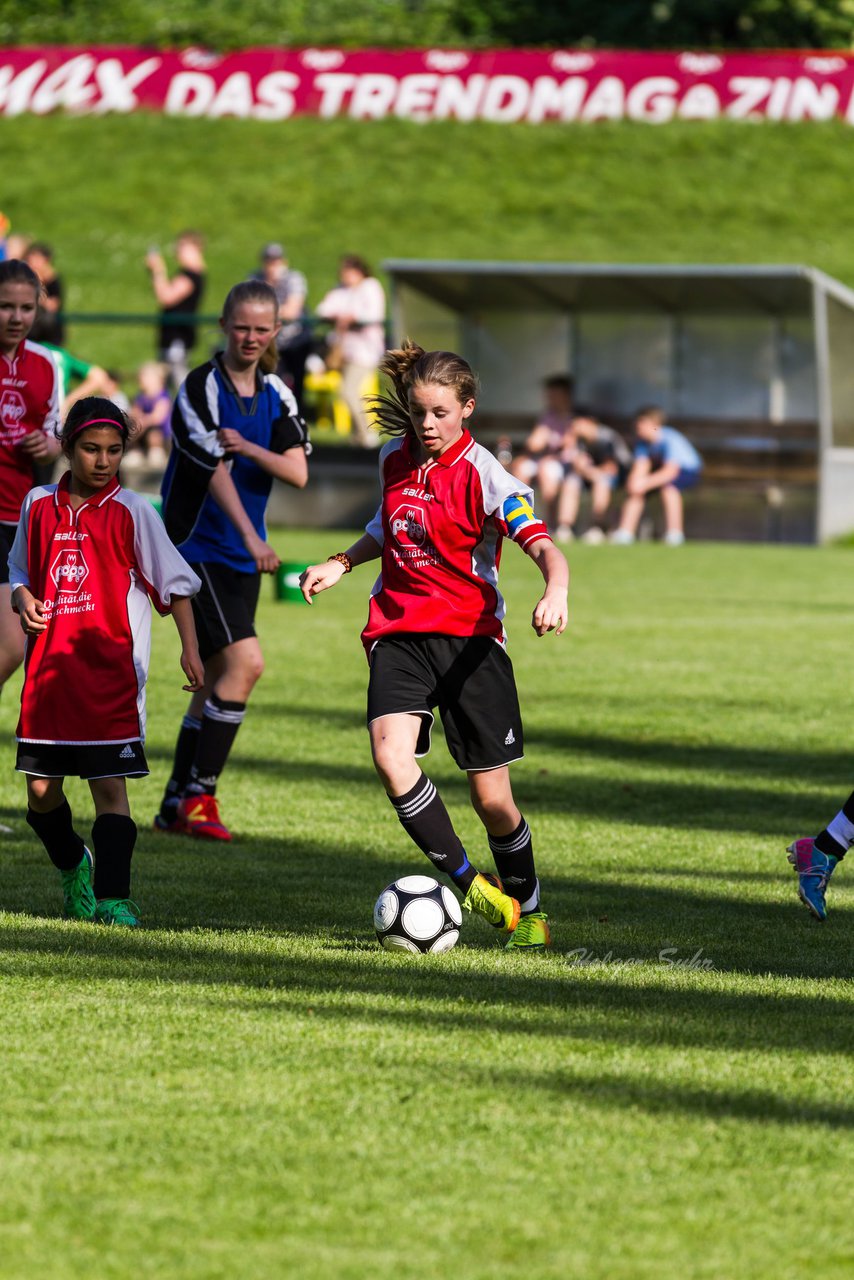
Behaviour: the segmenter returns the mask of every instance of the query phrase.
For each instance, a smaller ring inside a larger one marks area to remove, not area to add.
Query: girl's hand
[[[45,631],[48,625],[43,616],[45,612],[44,604],[30,595],[28,600],[19,602],[20,623],[26,636],[37,635]]]
[[[244,544],[248,553],[255,561],[257,570],[262,573],[274,573],[281,563],[280,558],[271,546],[253,533],[244,539]]]
[[[310,566],[304,571],[300,578],[300,586],[303,596],[307,603],[311,604],[313,596],[336,585],[345,574],[345,566],[339,560],[331,560],[322,564]]]
[[[52,456],[48,439],[44,432],[40,430],[35,430],[25,435],[20,442],[20,446],[23,450],[34,461],[39,462],[46,461]]]
[[[560,587],[548,587],[536,606],[532,616],[532,627],[540,637],[553,630],[557,636],[562,634],[566,627],[568,619],[567,589]]]
[[[205,669],[197,647],[182,649],[180,660],[182,669],[187,677],[188,683],[183,686],[184,691],[195,693],[204,686]]]
[[[219,441],[226,453],[239,455],[247,452],[248,441],[236,429],[221,428],[218,433]]]

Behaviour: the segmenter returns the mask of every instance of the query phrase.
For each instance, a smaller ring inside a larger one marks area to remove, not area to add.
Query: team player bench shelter
[[[480,372],[483,385],[474,431],[486,444],[506,434],[520,444],[541,406],[541,380],[553,373],[571,371],[576,381],[576,401],[596,408],[604,422],[629,430],[636,407],[657,402],[700,449],[706,464],[704,481],[686,509],[689,536],[802,542],[825,541],[854,529],[854,290],[807,266],[598,265],[594,264],[393,260],[383,263],[391,281],[393,337],[411,336],[424,346],[459,351]]]

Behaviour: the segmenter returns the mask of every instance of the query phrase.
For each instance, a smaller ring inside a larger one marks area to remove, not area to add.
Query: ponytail
[[[378,421],[380,430],[392,436],[402,436],[413,430],[409,409],[409,391],[415,385],[431,383],[452,388],[461,406],[476,398],[478,386],[476,377],[468,363],[455,353],[444,351],[427,352],[409,339],[405,339],[401,348],[387,351],[379,365],[379,371],[387,377],[391,384],[390,394],[373,397],[370,405]]]

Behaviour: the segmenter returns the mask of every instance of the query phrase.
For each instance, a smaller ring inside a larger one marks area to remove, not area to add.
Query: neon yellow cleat
[[[522,916],[517,927],[508,941],[505,945],[505,950],[544,950],[551,945],[551,935],[546,914],[541,912],[533,912],[527,915]]]
[[[483,874],[478,874],[470,886],[462,905],[465,910],[475,912],[483,917],[494,927],[509,933],[516,929],[520,918],[520,905],[518,901],[506,894]]]

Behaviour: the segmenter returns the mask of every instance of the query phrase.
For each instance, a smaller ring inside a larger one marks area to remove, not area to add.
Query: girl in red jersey
[[[54,461],[60,449],[54,432],[59,423],[57,370],[47,349],[27,340],[37,316],[42,287],[34,271],[21,260],[0,261],[0,689],[24,659],[24,638],[12,611],[7,562],[17,526],[22,501],[35,482],[35,465]]]
[[[130,430],[128,418],[108,399],[89,397],[73,405],[59,439],[71,470],[56,484],[38,487],[26,495],[9,563],[13,604],[27,639],[26,669],[17,734],[17,769],[27,776],[28,820],[62,877],[66,916],[133,927],[139,924],[138,909],[130,899],[130,866],[137,831],[128,806],[126,778],[145,776],[145,690],[150,654],[150,600],[161,614],[172,613],[182,642],[181,664],[191,692],[200,688],[205,674],[198,650],[190,600],[201,583],[169,539],[157,514],[145,497],[121,489],[117,475]],[[70,774],[88,780],[97,814],[92,829],[94,859],[75,830],[62,782]]]
[[[347,550],[304,572],[301,589],[306,600],[333,586],[355,566],[381,557],[381,574],[372,592],[368,621],[362,636],[369,658],[368,722],[374,763],[402,826],[438,869],[445,872],[465,895],[463,905],[511,934],[507,948],[543,949],[551,940],[546,916],[542,913],[530,831],[513,798],[508,765],[523,755],[522,727],[512,667],[505,649],[504,604],[496,582],[503,538],[515,540],[539,567],[546,585],[531,618],[536,634],[563,633],[567,619],[568,566],[531,507],[532,492],[475,442],[465,426],[475,407],[476,381],[469,365],[460,356],[407,344],[386,354],[381,369],[392,381],[393,394],[376,402],[382,427],[395,437],[381,451],[382,502],[366,533]],[[472,803],[485,828],[500,880],[480,874],[470,862],[433,783],[422,773],[417,759],[429,750],[434,707],[438,706],[448,748],[459,767],[468,773]]]

